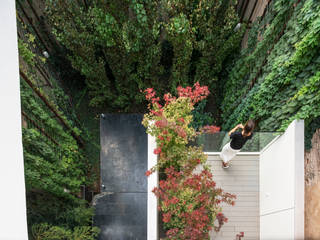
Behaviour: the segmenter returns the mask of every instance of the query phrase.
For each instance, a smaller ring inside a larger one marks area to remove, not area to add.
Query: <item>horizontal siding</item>
[[[230,163],[230,169],[223,169],[221,166],[221,161],[218,155],[208,155],[208,163],[211,168],[213,174],[213,178],[216,182],[217,186],[222,188],[225,191],[236,195],[235,205],[231,206],[226,204],[222,204],[223,212],[228,219],[228,222],[224,224],[219,233],[212,231],[211,233],[211,239],[218,240],[231,240],[236,239],[236,235],[243,231],[245,236],[243,240],[259,240],[259,156],[255,155],[237,155]]]

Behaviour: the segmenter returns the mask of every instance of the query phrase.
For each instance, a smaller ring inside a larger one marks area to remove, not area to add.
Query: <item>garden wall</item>
[[[249,118],[257,119],[259,125],[259,129],[263,131],[275,131],[284,130],[293,119],[304,119],[305,125],[305,149],[307,150],[313,147],[310,153],[306,153],[305,159],[306,165],[306,202],[310,203],[306,208],[306,236],[319,238],[319,234],[316,229],[320,222],[319,215],[313,210],[318,206],[317,195],[318,184],[316,166],[319,147],[316,140],[311,143],[311,139],[315,132],[320,126],[320,75],[319,71],[320,63],[320,30],[319,17],[320,7],[317,1],[309,0],[288,1],[276,0],[270,2],[263,18],[255,21],[249,31],[247,45],[236,59],[235,64],[229,73],[224,89],[224,99],[221,106],[222,110],[222,118],[226,120],[223,124],[223,129],[228,130],[240,122],[244,122]]]
[[[22,127],[26,190],[28,226],[29,233],[36,237],[46,231],[50,232],[51,226],[56,226],[61,233],[60,238],[75,237],[71,234],[77,234],[75,228],[80,226],[83,235],[87,234],[88,239],[93,236],[96,229],[92,229],[91,222],[93,209],[87,207],[88,202],[83,199],[91,200],[93,194],[99,191],[99,184],[94,183],[98,176],[97,171],[98,155],[94,155],[94,149],[100,150],[91,134],[79,119],[75,110],[76,106],[63,83],[63,81],[71,80],[74,74],[70,64],[61,55],[61,47],[51,35],[43,13],[44,6],[42,1],[17,1],[16,6],[17,32],[18,40]],[[68,72],[68,79],[65,79],[66,75],[64,71]],[[57,217],[56,212],[62,213]]]
[[[238,123],[243,122],[250,118],[256,119],[259,123],[260,130],[271,131],[284,130],[293,119],[305,119],[306,133],[306,147],[310,149],[312,133],[319,124],[320,111],[319,80],[320,47],[319,30],[319,4],[314,0],[293,1],[289,2],[282,0],[276,0],[271,2],[263,19],[255,21],[249,33],[248,47],[242,50],[229,74],[224,87],[224,98],[221,105],[223,122],[222,128],[228,130]],[[303,17],[308,13],[308,18]]]

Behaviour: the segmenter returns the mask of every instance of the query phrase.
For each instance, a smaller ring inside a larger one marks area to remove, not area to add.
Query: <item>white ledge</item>
[[[260,152],[238,152],[237,155],[260,155]],[[209,155],[220,155],[221,152],[204,152],[204,154]]]

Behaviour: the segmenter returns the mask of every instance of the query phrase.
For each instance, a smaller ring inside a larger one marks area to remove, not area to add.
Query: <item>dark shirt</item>
[[[252,132],[250,136],[243,137],[245,136],[242,135],[242,131],[240,132],[234,132],[230,135],[230,139],[232,139],[230,143],[231,148],[236,150],[241,149],[248,139],[251,139],[253,135],[253,133]]]

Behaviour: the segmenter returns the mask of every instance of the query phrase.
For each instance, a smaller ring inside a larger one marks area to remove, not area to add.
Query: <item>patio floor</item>
[[[211,239],[218,240],[229,240],[236,239],[236,235],[244,231],[244,236],[242,240],[259,240],[259,155],[248,154],[244,153],[239,153],[231,162],[230,168],[224,170],[221,166],[221,161],[218,154],[208,155],[208,163],[210,164],[213,174],[213,178],[220,187],[227,192],[234,194],[238,197],[235,201],[235,206],[223,205],[223,212],[228,219],[228,222],[224,224],[219,233],[212,232]]]

